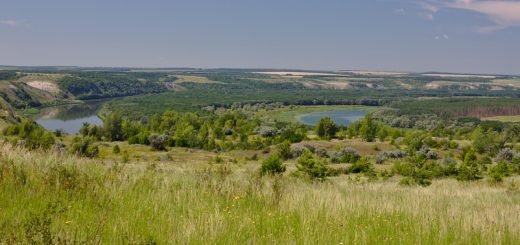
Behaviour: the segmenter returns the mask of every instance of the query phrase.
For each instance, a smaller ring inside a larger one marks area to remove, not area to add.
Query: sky
[[[266,0],[95,0],[81,1],[59,0],[0,0],[0,65],[48,66],[162,67],[227,68],[262,68],[336,70],[376,70],[387,71],[484,73],[491,74],[520,74],[520,0]]]

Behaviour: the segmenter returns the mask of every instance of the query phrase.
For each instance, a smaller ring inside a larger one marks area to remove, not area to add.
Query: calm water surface
[[[52,131],[59,130],[69,134],[74,134],[78,133],[83,124],[86,123],[97,125],[102,125],[102,120],[96,115],[101,106],[101,102],[90,102],[90,103],[74,105],[68,105],[45,108],[38,115],[33,118],[36,122],[48,130]]]
[[[330,117],[337,125],[347,126],[358,120],[362,119],[367,113],[367,111],[362,110],[348,109],[340,110],[320,112],[312,113],[299,116],[298,119],[305,124],[314,126],[318,123],[320,119],[326,117]]]

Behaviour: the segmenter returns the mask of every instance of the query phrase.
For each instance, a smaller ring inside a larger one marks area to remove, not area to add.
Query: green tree
[[[478,167],[477,158],[474,150],[472,149],[471,149],[465,154],[463,164],[459,167],[458,172],[457,180],[462,181],[472,181],[477,180],[481,178],[480,173],[480,171]]]
[[[336,133],[337,133],[338,129],[337,125],[334,123],[330,117],[325,117],[320,119],[315,129],[317,134],[320,138],[324,138],[329,139],[335,137]]]
[[[122,114],[119,112],[109,113],[104,119],[103,124],[103,129],[106,137],[111,141],[116,141],[123,140],[122,121],[123,123]]]
[[[361,126],[359,130],[360,137],[369,142],[373,142],[375,138],[377,133],[377,126],[373,120],[371,115],[367,114],[363,120],[361,122]]]

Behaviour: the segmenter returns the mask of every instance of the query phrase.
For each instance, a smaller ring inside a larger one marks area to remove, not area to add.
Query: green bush
[[[70,147],[70,151],[72,154],[76,154],[80,156],[87,157],[91,158],[96,157],[99,155],[99,150],[98,146],[94,144],[95,140],[91,137],[82,137],[78,136],[73,139],[72,145],[71,143]]]
[[[472,181],[477,180],[482,178],[480,170],[477,162],[477,158],[474,151],[471,148],[465,155],[463,164],[459,167],[458,171],[457,180],[462,181]]]
[[[262,162],[261,169],[260,168],[261,175],[278,175],[284,173],[286,170],[286,166],[283,164],[282,159],[278,154],[273,154]]]
[[[163,134],[164,135],[151,134],[148,138],[150,145],[154,150],[158,150],[161,151],[166,150],[166,146],[168,141],[168,136]]]
[[[509,176],[510,176],[510,168],[507,162],[503,161],[501,161],[496,165],[490,168],[488,174],[492,181],[495,182],[502,182],[503,178]]]
[[[16,136],[16,143],[29,149],[48,149],[55,144],[55,139],[52,133],[47,131],[42,127],[35,122],[30,120],[24,120],[19,124],[10,126],[4,129],[3,134],[7,136]]]
[[[358,161],[361,157],[357,150],[354,149],[350,147],[345,147],[342,149],[332,154],[331,159],[332,163],[354,163]]]
[[[120,147],[117,145],[116,144],[113,148],[112,152],[115,154],[119,154],[120,152]]]
[[[281,158],[285,160],[289,159],[292,157],[291,144],[289,141],[284,141],[284,142],[278,145],[277,148],[278,153]]]
[[[319,157],[314,154],[308,150],[304,150],[301,156],[297,160],[297,169],[301,172],[305,173],[309,177],[314,180],[323,180],[326,178],[328,170],[326,160]]]
[[[349,172],[352,173],[367,173],[373,171],[372,164],[365,158],[362,159],[352,164],[349,168]]]

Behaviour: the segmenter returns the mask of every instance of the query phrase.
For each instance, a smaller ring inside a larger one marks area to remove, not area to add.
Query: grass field
[[[342,244],[372,244],[376,243],[399,244],[518,244],[520,240],[520,208],[520,191],[509,183],[514,179],[508,179],[504,185],[491,185],[486,182],[462,184],[454,180],[437,180],[428,188],[398,186],[395,178],[370,182],[361,177],[336,177],[322,183],[313,183],[287,175],[283,177],[259,177],[255,174],[258,164],[209,164],[202,168],[192,168],[188,158],[185,164],[158,165],[152,160],[141,162],[117,163],[107,160],[90,160],[35,151],[28,152],[4,144],[0,146],[0,198],[9,202],[0,202],[0,243],[149,243],[242,244],[246,243],[265,244]]]
[[[515,115],[517,116],[499,116],[491,117],[481,118],[481,120],[493,121],[510,122],[520,122],[520,115]]]
[[[382,109],[384,107],[369,106],[347,105],[325,105],[323,106],[298,106],[286,107],[279,109],[261,113],[259,114],[268,120],[273,120],[285,122],[301,122],[298,118],[299,116],[312,113],[318,112],[322,112],[342,110],[364,110],[370,113],[371,112]]]

